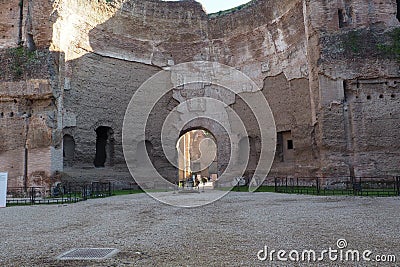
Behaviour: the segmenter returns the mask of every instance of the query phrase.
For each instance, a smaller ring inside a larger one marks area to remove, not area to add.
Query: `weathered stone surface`
[[[321,1],[317,0],[254,0],[240,9],[208,15],[202,9],[201,5],[194,1],[168,2],[153,0],[104,1],[62,0],[20,1],[1,2],[0,30],[2,37],[0,43],[0,58],[3,68],[0,74],[0,171],[10,171],[10,178],[18,185],[24,168],[24,148],[28,143],[29,161],[43,163],[28,166],[29,175],[43,170],[48,178],[56,171],[62,171],[62,135],[70,135],[74,141],[72,165],[75,169],[92,167],[96,152],[96,131],[100,126],[110,129],[106,135],[108,159],[105,168],[126,171],[122,148],[122,121],[130,99],[142,83],[159,71],[183,62],[204,60],[222,63],[242,71],[256,83],[271,106],[278,132],[278,148],[271,175],[308,176],[368,176],[399,175],[400,158],[399,149],[399,96],[397,84],[400,80],[398,47],[399,43],[399,22],[396,16],[397,5],[395,0],[368,1],[356,0]],[[250,108],[237,96],[221,91],[207,84],[191,88],[175,88],[173,78],[168,85],[174,90],[164,96],[155,106],[147,126],[146,136],[151,144],[155,166],[171,178],[176,170],[165,160],[160,141],[160,128],[168,113],[189,96],[211,96],[224,102],[237,112],[248,130],[251,143],[250,159],[247,174],[251,176],[260,153],[260,130]],[[198,120],[189,126],[218,131],[218,126],[204,120]],[[218,143],[218,153],[228,156],[222,149],[227,141]],[[18,43],[24,45],[27,49],[17,48]],[[37,148],[42,152],[33,153]],[[23,18],[19,16],[21,7]]]

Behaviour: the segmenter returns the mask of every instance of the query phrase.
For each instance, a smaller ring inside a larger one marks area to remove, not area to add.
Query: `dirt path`
[[[271,266],[269,259],[263,262],[258,260],[257,253],[266,246],[271,250],[297,250],[312,249],[318,251],[331,247],[336,248],[336,241],[341,238],[346,239],[348,245],[347,249],[371,250],[373,254],[395,255],[400,263],[400,198],[321,197],[267,193],[232,193],[214,203],[198,208],[185,209],[164,205],[143,194],[97,199],[71,205],[62,205],[15,207],[0,209],[0,266]],[[98,261],[60,261],[55,259],[58,255],[73,248],[83,247],[109,247],[119,249],[119,253],[110,259]],[[354,266],[354,262],[329,261],[327,255],[321,266]],[[308,263],[279,262],[276,258],[272,266],[309,266]],[[181,196],[171,193],[170,197],[183,199],[198,198],[198,193]],[[395,266],[393,262],[382,266]],[[360,266],[369,265],[361,261]],[[372,267],[378,263],[370,263]]]

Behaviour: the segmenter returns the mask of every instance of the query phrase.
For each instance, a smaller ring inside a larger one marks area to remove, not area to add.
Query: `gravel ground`
[[[325,260],[316,264],[287,262],[269,261],[262,262],[257,259],[257,252],[267,246],[271,250],[297,250],[312,249],[318,251],[329,248],[336,249],[336,241],[342,237],[349,243],[346,249],[371,250],[373,257],[377,255],[395,255],[400,263],[400,198],[322,197],[265,193],[245,193],[231,192],[220,200],[202,207],[188,209],[169,206],[158,202],[145,194],[140,194],[97,199],[70,205],[52,205],[0,208],[0,266],[272,266],[397,266],[396,263],[359,262],[329,261],[327,254]],[[55,258],[70,248],[115,248],[121,251],[110,259],[94,261],[62,261]],[[200,194],[183,194],[159,193],[161,197],[190,200],[206,196],[212,197],[212,192]]]

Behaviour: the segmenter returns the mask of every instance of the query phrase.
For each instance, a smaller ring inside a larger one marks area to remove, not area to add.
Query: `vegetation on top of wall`
[[[344,33],[342,32],[329,35],[328,34],[321,37],[322,49],[323,58],[330,58],[334,59],[347,58],[382,58],[395,59],[400,60],[400,28],[396,28],[386,31],[383,30],[379,31],[371,29],[361,29],[349,31]]]
[[[345,40],[343,44],[345,49],[349,50],[355,54],[359,54],[362,47],[363,41],[362,43],[362,38],[359,32],[356,31],[352,31],[347,34],[347,38]]]
[[[390,32],[389,32],[388,36],[390,37],[388,41],[384,43],[381,43],[377,44],[377,49],[389,57],[394,57],[398,60],[400,60],[400,28],[395,28],[395,29]]]
[[[26,47],[22,46],[10,48],[4,50],[0,52],[0,64],[3,66],[0,70],[0,80],[12,81],[24,79],[28,76],[36,76],[35,74],[43,72],[43,65],[46,61],[46,57],[45,53],[38,51],[29,51]]]

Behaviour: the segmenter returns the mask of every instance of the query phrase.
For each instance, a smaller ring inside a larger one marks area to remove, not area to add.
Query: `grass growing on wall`
[[[333,59],[338,60],[353,58],[364,60],[369,59],[388,59],[400,61],[400,27],[382,30],[375,30],[371,28],[366,28],[354,30],[336,32],[331,34],[322,34],[320,39],[322,50],[322,58],[329,60]]]
[[[45,55],[39,51],[29,51],[26,47],[22,46],[5,49],[1,52],[0,57],[0,64],[3,66],[0,70],[0,79],[3,80],[12,80],[12,81],[24,79],[29,74],[34,74],[32,73],[43,71],[43,63],[47,61],[45,61]]]
[[[362,45],[362,40],[360,34],[356,31],[353,31],[349,32],[345,41],[344,42],[344,47],[349,50],[353,53],[356,54],[360,53],[360,52]]]
[[[387,56],[392,57],[390,56],[394,57],[398,60],[400,60],[400,28],[397,28],[388,33],[389,39],[389,41],[385,43],[381,43],[377,44],[377,49],[382,52]]]

